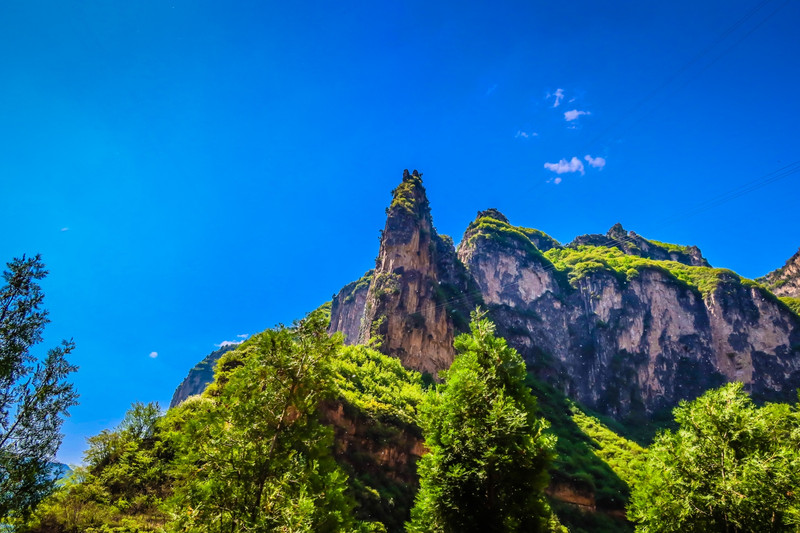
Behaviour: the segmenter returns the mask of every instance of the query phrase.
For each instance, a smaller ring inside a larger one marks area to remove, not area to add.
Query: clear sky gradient
[[[800,247],[800,172],[722,203],[708,202],[800,159],[800,2],[781,0],[498,2],[205,2],[201,1],[71,2],[6,0],[0,10],[0,260],[40,252],[51,273],[43,284],[52,320],[40,351],[73,336],[81,405],[72,409],[59,459],[79,463],[86,437],[117,424],[132,401],[159,401],[164,407],[186,372],[217,345],[301,317],[372,266],[391,191],[407,168],[423,171],[436,227],[457,241],[478,210],[496,206],[515,224],[539,228],[565,243],[583,233],[603,233],[616,222],[651,239],[699,246],[711,263],[754,278],[782,265]]]

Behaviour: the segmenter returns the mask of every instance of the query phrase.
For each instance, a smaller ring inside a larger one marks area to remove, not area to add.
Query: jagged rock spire
[[[454,333],[453,325],[447,314],[447,306],[438,305],[438,290],[442,276],[439,260],[448,244],[437,234],[432,222],[428,200],[419,172],[415,169],[410,175],[406,168],[401,182],[392,192],[392,200],[388,209],[375,271],[367,294],[364,314],[359,333],[359,343],[380,342],[382,352],[399,357],[405,366],[434,374],[450,365],[454,354],[452,344]],[[449,257],[456,261],[454,251]]]

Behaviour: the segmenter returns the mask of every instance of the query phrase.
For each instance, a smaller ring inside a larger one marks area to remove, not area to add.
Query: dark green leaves
[[[54,481],[53,460],[62,438],[60,429],[68,408],[76,404],[77,395],[72,385],[66,381],[69,374],[78,369],[67,362],[66,357],[74,348],[72,341],[63,341],[61,346],[50,350],[43,361],[38,361],[29,351],[32,346],[41,341],[43,329],[47,322],[47,312],[41,309],[43,295],[37,281],[45,277],[47,273],[38,255],[31,259],[21,258],[8,263],[9,271],[2,273],[5,284],[0,291],[0,518],[25,517],[52,488]]]
[[[800,496],[800,415],[796,407],[783,404],[768,404],[760,408],[753,405],[739,382],[708,392],[692,403],[682,403],[675,411],[675,418],[680,426],[676,432],[667,431],[659,435],[646,453],[644,469],[637,474],[628,516],[639,523],[638,532],[682,532],[701,531],[742,532],[797,531]]]
[[[460,335],[455,342],[457,356],[449,371],[444,373],[445,382],[427,395],[420,407],[420,422],[430,451],[419,463],[421,487],[408,530],[423,532],[543,531],[548,529],[549,512],[543,498],[543,491],[547,483],[547,470],[554,444],[554,438],[544,433],[547,423],[536,416],[536,401],[525,384],[525,365],[518,353],[506,345],[505,340],[494,336],[494,326],[480,315],[472,314],[471,335]]]

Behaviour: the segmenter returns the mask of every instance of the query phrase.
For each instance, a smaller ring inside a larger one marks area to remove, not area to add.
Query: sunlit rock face
[[[768,274],[764,278],[758,279],[774,292],[778,297],[785,297],[800,298],[800,249],[787,262],[784,266]]]
[[[406,367],[436,375],[441,370],[448,368],[454,357],[453,340],[458,322],[452,315],[468,304],[468,276],[456,257],[451,238],[438,235],[433,225],[428,200],[419,173],[405,171],[402,182],[393,192],[374,272],[366,294],[363,314],[359,324],[358,342],[365,344],[373,343],[385,353],[399,358]],[[355,328],[355,323],[342,323],[342,330]],[[339,309],[333,308],[332,314],[338,321]]]
[[[331,331],[344,331],[350,340],[358,327],[358,342],[381,341],[381,351],[400,358],[406,366],[433,374],[449,365],[454,355],[451,346],[454,335],[464,330],[467,313],[478,303],[488,310],[500,333],[526,360],[530,369],[573,398],[598,411],[622,419],[646,419],[670,411],[681,399],[691,399],[727,381],[743,381],[757,398],[791,400],[800,382],[800,318],[765,289],[725,271],[712,269],[697,247],[672,245],[646,239],[615,224],[605,235],[582,235],[564,247],[541,231],[514,226],[496,209],[483,210],[468,227],[457,249],[434,230],[427,198],[419,176],[407,173],[393,194],[373,276],[366,290],[363,281],[358,293],[348,287],[334,299]],[[550,259],[557,250],[582,250],[594,247],[643,260],[632,274],[576,263],[571,273],[557,267]],[[709,273],[714,283],[699,288],[670,270],[676,265]],[[346,293],[355,295],[345,304]],[[363,308],[358,297],[365,294]]]
[[[793,401],[800,382],[800,317],[771,291],[726,269],[712,269],[696,247],[675,245],[649,240],[616,224],[604,235],[583,235],[565,246],[541,231],[512,225],[497,209],[482,210],[466,230],[456,250],[450,237],[437,234],[420,174],[406,172],[392,196],[374,270],[341,289],[332,300],[330,332],[343,332],[346,344],[368,343],[399,359],[408,367],[437,376],[454,360],[453,338],[468,328],[469,312],[480,304],[496,324],[498,333],[523,355],[531,371],[590,408],[620,419],[643,420],[667,413],[682,399],[691,399],[727,381],[742,381],[756,398]],[[760,280],[782,296],[799,294],[800,252],[783,267]],[[172,405],[206,388],[219,355],[215,352],[194,369],[177,389]]]

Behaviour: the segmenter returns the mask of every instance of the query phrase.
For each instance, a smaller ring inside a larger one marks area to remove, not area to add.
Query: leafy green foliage
[[[792,310],[795,314],[800,315],[800,298],[792,297],[780,297],[779,300],[785,304],[788,308]]]
[[[418,485],[415,474],[414,459],[409,448],[421,439],[421,433],[416,423],[416,407],[423,398],[422,377],[418,372],[405,369],[398,360],[364,346],[346,346],[341,348],[332,364],[337,398],[333,408],[342,407],[349,425],[335,425],[340,440],[336,458],[350,474],[350,489],[357,502],[356,517],[363,520],[377,520],[386,526],[389,531],[402,531],[409,514]],[[382,463],[383,450],[391,450],[394,458],[391,464]],[[343,435],[344,430],[356,432],[352,437]]]
[[[4,286],[0,290],[0,520],[19,518],[23,520],[54,487],[55,466],[52,462],[62,439],[60,428],[69,408],[76,404],[77,394],[66,378],[78,368],[67,362],[66,357],[74,348],[72,341],[62,341],[61,346],[51,349],[41,362],[30,351],[33,345],[41,342],[43,329],[48,322],[47,311],[40,309],[44,296],[37,282],[47,275],[40,256],[28,259],[24,257],[8,263],[9,270],[3,273]]]
[[[498,219],[488,216],[483,216],[470,223],[465,233],[468,236],[466,246],[469,246],[478,239],[486,239],[506,245],[511,245],[523,250],[533,257],[544,260],[544,256],[533,243],[526,233],[527,228],[518,228]]]
[[[648,269],[660,271],[680,283],[705,295],[714,291],[721,282],[732,282],[750,286],[759,286],[755,282],[741,278],[735,272],[725,269],[687,265],[673,261],[660,261],[628,254],[616,248],[609,247],[581,245],[574,248],[562,248],[550,250],[544,254],[559,270],[567,272],[570,283],[575,287],[579,280],[596,271],[605,271],[613,274],[622,282],[629,281]]]
[[[628,476],[618,470],[625,472],[634,468],[642,449],[639,445],[623,437],[619,433],[608,428],[612,421],[599,419],[583,412],[580,407],[557,390],[529,374],[526,381],[537,398],[541,415],[551,423],[551,431],[557,436],[556,457],[550,468],[550,475],[554,481],[565,484],[573,489],[593,494],[600,513],[582,513],[574,507],[551,500],[552,505],[560,520],[572,532],[610,533],[633,530],[624,521],[605,514],[601,511],[621,511],[629,497]]]
[[[784,404],[767,404],[760,408],[756,407],[744,391],[741,383],[733,383],[707,393],[691,403],[682,402],[674,412],[679,429],[661,433],[645,454],[645,467],[636,472],[631,504],[627,515],[638,523],[637,531],[652,533],[705,531],[740,532],[797,531],[800,521],[800,415],[797,407]]]
[[[396,210],[400,210],[410,215],[415,216],[419,213],[419,209],[424,206],[418,205],[416,188],[422,189],[422,181],[420,177],[412,174],[407,174],[403,179],[401,183],[392,191],[393,199],[387,211]],[[420,197],[425,198],[424,193]]]
[[[295,327],[264,331],[241,348],[242,364],[230,370],[226,382],[216,389],[217,397],[199,403],[174,435],[181,453],[175,490],[171,501],[172,521],[169,528],[176,531],[338,531],[352,527],[352,501],[345,496],[346,476],[331,457],[332,431],[318,421],[319,404],[333,393],[331,361],[341,342],[341,336],[328,337],[322,313],[313,313]]]
[[[416,407],[423,398],[422,379],[418,372],[405,369],[398,359],[389,357],[364,346],[343,346],[332,363],[333,377],[337,393],[345,402],[376,420],[407,425],[415,424],[416,416]]]
[[[494,326],[480,315],[474,313],[470,335],[459,335],[454,343],[457,355],[450,369],[443,373],[445,382],[428,393],[420,406],[420,421],[429,451],[419,462],[421,488],[413,511],[409,531],[459,532],[508,531],[542,531],[550,528],[550,513],[543,494],[547,481],[547,468],[552,456],[555,438],[545,433],[547,423],[536,416],[536,401],[525,383],[525,364],[519,354],[494,335]]]
[[[683,254],[688,254],[690,247],[685,245],[680,245],[658,241],[651,239],[645,239],[650,243],[664,249],[668,252],[671,252]]]
[[[173,454],[170,443],[163,440],[163,428],[159,404],[134,403],[120,425],[112,431],[106,430],[89,439],[89,447],[85,454],[86,467],[78,468],[55,494],[44,501],[24,530],[29,531],[62,531],[66,533],[89,531],[121,532],[134,531],[155,531],[166,523],[166,515],[158,509],[169,490],[170,481],[169,462]]]

